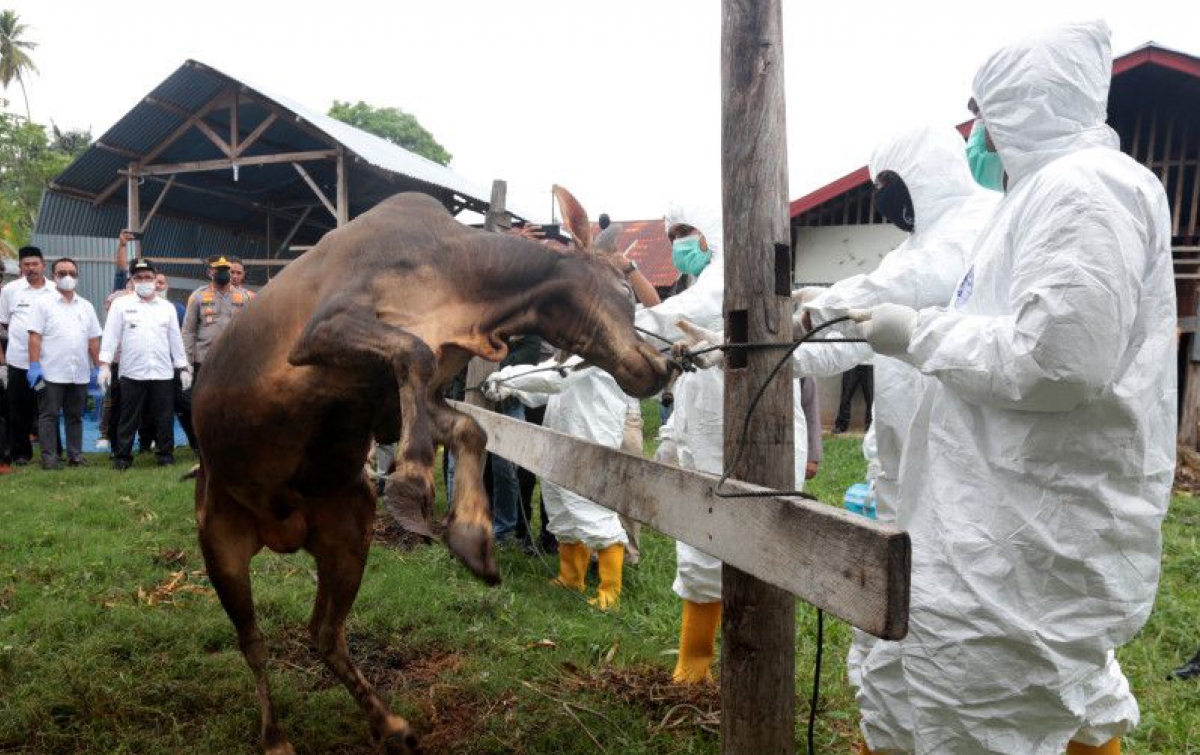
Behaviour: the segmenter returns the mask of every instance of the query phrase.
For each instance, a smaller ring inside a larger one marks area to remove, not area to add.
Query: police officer
[[[198,375],[205,356],[214,341],[227,326],[233,317],[241,312],[253,297],[253,293],[240,287],[233,282],[232,270],[236,263],[223,255],[209,262],[209,273],[212,283],[196,290],[189,298],[183,322],[182,334],[187,357],[193,368],[193,374]],[[236,266],[241,269],[241,263],[237,260]]]

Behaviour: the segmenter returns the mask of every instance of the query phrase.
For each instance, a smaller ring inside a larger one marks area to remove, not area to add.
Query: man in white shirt
[[[43,469],[54,470],[61,468],[58,443],[58,418],[61,411],[65,418],[68,465],[75,466],[83,464],[82,447],[82,417],[87,398],[87,390],[93,367],[99,363],[100,326],[93,304],[75,294],[79,276],[77,263],[68,258],[61,258],[53,264],[51,270],[57,296],[41,296],[27,321],[29,364],[27,378],[36,391],[43,380],[44,386],[39,393],[39,440],[41,447]]]
[[[19,261],[22,278],[7,284],[0,293],[0,325],[4,325],[9,333],[8,345],[0,364],[6,364],[8,373],[7,399],[8,421],[8,438],[4,448],[0,448],[1,462],[10,459],[18,465],[28,464],[32,458],[30,435],[35,415],[36,395],[27,376],[29,366],[27,320],[40,296],[54,296],[54,288],[46,284],[44,259],[41,250],[36,247],[28,246],[19,250]]]
[[[120,472],[131,467],[134,438],[143,410],[151,414],[155,430],[155,449],[159,466],[173,464],[173,415],[175,370],[182,370],[179,377],[185,390],[190,387],[192,375],[186,356],[176,313],[171,303],[156,296],[155,269],[146,259],[137,259],[130,267],[130,276],[134,283],[134,295],[117,298],[111,306],[101,342],[99,383],[106,391],[111,383],[110,363],[119,349],[121,360],[119,381],[121,401],[117,435],[114,443],[113,466]]]

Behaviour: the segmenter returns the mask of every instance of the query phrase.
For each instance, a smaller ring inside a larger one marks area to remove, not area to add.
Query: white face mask
[[[154,296],[156,291],[154,281],[145,281],[141,282],[135,283],[134,290],[137,295],[142,298],[148,298]]]
[[[64,277],[56,279],[57,288],[61,291],[68,292],[74,291],[77,286],[77,277],[65,276]]]

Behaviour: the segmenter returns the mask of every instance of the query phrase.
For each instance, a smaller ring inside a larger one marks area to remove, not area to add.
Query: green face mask
[[[711,255],[700,248],[700,241],[698,237],[691,236],[679,239],[673,242],[673,265],[682,273],[697,276],[702,272],[710,261]]]
[[[981,121],[976,120],[966,144],[966,154],[972,174],[978,184],[986,188],[997,191],[1003,191],[1003,178],[1004,170],[999,154],[986,149],[987,133]]]

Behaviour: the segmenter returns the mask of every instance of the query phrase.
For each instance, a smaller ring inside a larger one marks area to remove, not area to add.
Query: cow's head
[[[546,339],[556,346],[580,357],[612,374],[624,391],[636,397],[650,396],[661,390],[670,376],[671,365],[665,356],[639,336],[634,327],[634,296],[628,281],[611,260],[615,250],[612,236],[601,238],[601,244],[594,243],[588,214],[575,198],[562,187],[554,186],[554,192],[563,215],[563,225],[573,238],[573,247],[565,252],[555,268],[553,294],[541,299],[537,311],[538,329]]]

